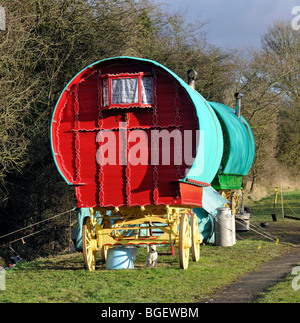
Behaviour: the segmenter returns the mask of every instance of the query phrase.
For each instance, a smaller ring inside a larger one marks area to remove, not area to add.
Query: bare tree
[[[274,91],[282,95],[283,101],[280,110],[278,121],[279,126],[278,141],[278,152],[277,156],[281,163],[290,168],[290,173],[300,175],[300,85],[300,32],[292,29],[289,22],[283,22],[279,21],[269,28],[268,32],[263,36],[262,41],[264,53],[269,57],[268,64],[270,68],[270,78],[279,80],[274,87]]]

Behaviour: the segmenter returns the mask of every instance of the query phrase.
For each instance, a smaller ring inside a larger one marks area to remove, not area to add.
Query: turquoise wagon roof
[[[225,139],[225,149],[223,159],[221,164],[222,168],[219,174],[238,175],[246,176],[249,172],[253,163],[255,154],[255,141],[250,126],[242,116],[240,120],[235,114],[235,110],[223,104],[212,102],[210,104],[216,113],[222,125]]]

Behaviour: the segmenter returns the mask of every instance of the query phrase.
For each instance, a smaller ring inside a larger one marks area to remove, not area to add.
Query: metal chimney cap
[[[240,96],[241,99],[243,96],[243,94],[238,92],[236,93],[234,94],[236,95],[234,95],[237,100]]]
[[[189,69],[187,72],[188,79],[190,79],[195,80],[197,77],[198,73],[193,69]],[[194,75],[191,74],[193,73]]]

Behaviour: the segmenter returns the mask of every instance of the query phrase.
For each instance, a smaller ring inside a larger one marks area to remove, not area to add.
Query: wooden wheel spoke
[[[182,269],[188,269],[189,259],[190,237],[190,228],[188,220],[188,216],[186,212],[181,215],[179,231],[179,251],[180,265]]]
[[[91,224],[91,219],[88,217],[84,219],[84,221],[82,233],[82,242],[83,252],[85,263],[86,268],[90,271],[91,271],[95,270],[96,256],[96,251],[93,250],[93,246],[95,238],[94,228]]]

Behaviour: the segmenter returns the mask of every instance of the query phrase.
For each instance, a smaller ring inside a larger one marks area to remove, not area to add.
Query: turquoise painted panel
[[[76,248],[78,251],[82,251],[82,230],[84,219],[91,216],[89,208],[80,208],[78,212],[78,222],[77,233],[76,244]],[[101,216],[100,215],[99,212],[96,212],[96,218]],[[101,224],[102,220],[103,219],[98,219],[98,224]]]
[[[204,99],[199,93],[195,91],[184,82],[181,80],[182,84],[186,89],[195,105],[196,110],[199,122],[200,136],[198,151],[194,164],[187,175],[185,179],[189,178],[190,179],[202,182],[211,183],[218,171],[222,159],[224,146],[223,145],[223,138],[221,125],[214,111],[210,106],[209,102]]]
[[[221,196],[218,192],[211,187],[203,187],[203,208],[194,208],[193,210],[197,216],[198,220],[199,233],[202,234],[204,243],[212,243],[214,240],[214,217],[217,213],[216,208],[223,207],[225,203],[229,202]]]
[[[203,209],[197,208],[199,209],[194,209],[195,214],[196,212],[198,223],[199,233],[202,235],[203,239],[203,243],[207,244],[208,243],[214,243],[215,238],[214,229],[214,217],[207,212]]]
[[[250,127],[246,120],[242,116],[240,120],[235,114],[235,110],[223,104],[212,102],[210,104],[225,127],[224,131],[225,130],[228,134],[229,142],[224,143],[228,150],[224,152],[227,156],[223,166],[223,168],[219,173],[224,174],[241,175],[246,176],[249,172],[253,163],[254,159],[255,151],[255,143],[253,135]]]

